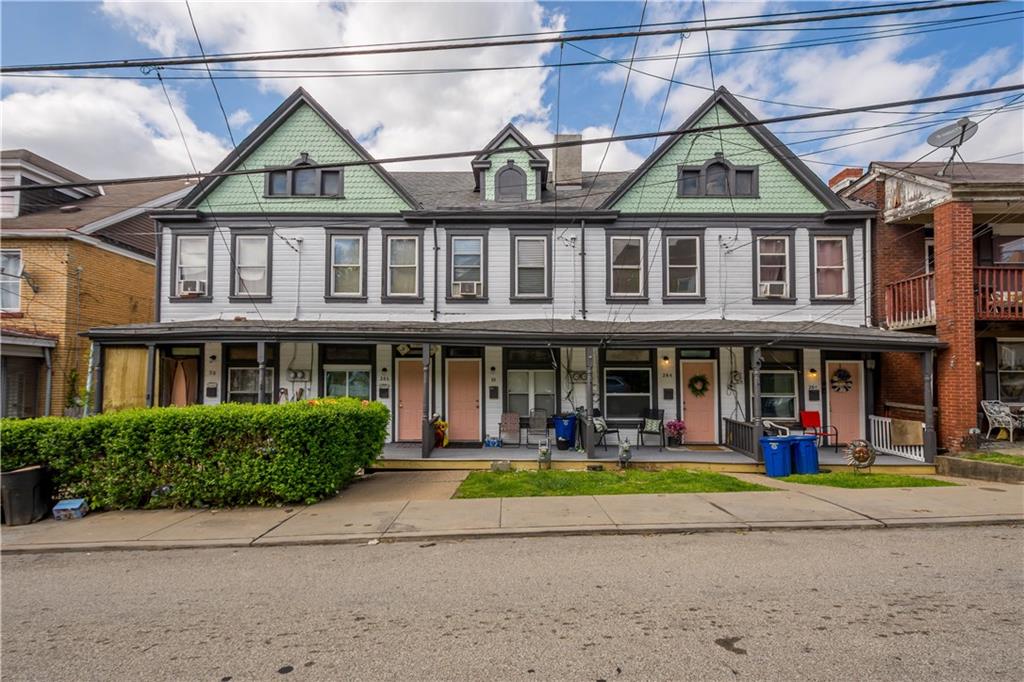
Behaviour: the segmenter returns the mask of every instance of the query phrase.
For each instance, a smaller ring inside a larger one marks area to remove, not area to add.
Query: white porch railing
[[[873,415],[869,415],[870,441],[879,453],[902,457],[923,462],[925,461],[924,445],[912,446],[896,446],[892,444],[891,418]],[[925,426],[922,422],[921,426],[923,430]]]

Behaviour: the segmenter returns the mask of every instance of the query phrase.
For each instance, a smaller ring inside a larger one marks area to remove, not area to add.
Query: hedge
[[[370,465],[381,453],[390,416],[386,406],[347,398],[275,405],[246,405],[236,404],[131,410],[76,419],[51,417],[26,420],[0,419],[0,468],[5,471],[33,464],[44,464],[51,468],[60,497],[85,497],[93,509],[258,505],[313,502],[333,494],[349,482],[359,468]]]

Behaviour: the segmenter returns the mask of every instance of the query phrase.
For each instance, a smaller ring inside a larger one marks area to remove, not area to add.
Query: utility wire
[[[613,142],[623,142],[739,128],[746,128],[782,122],[803,120],[866,112],[881,109],[984,96],[1024,90],[1024,84],[1017,84],[882,103],[863,105],[827,111],[802,113],[709,126],[697,126],[692,128],[628,134],[579,140],[568,140],[542,144],[506,146],[502,151],[523,151],[553,149]],[[200,173],[173,174],[127,178],[114,178],[77,182],[51,183],[28,186],[13,185],[0,187],[0,191],[28,191],[104,185],[112,185],[169,180],[184,180],[258,174],[279,170],[288,170],[290,166],[270,166],[257,169],[247,169]],[[331,163],[309,164],[306,168],[339,168],[357,166],[379,166],[384,164],[468,157],[474,157],[486,150],[475,149],[469,150],[404,156],[379,159],[342,161]]]
[[[545,44],[557,44],[566,38],[559,36],[513,38],[492,40],[360,48],[347,48],[276,53],[255,52],[237,55],[188,56],[24,65],[0,67],[0,74],[116,68],[133,68],[180,65],[304,59],[315,57],[335,57],[412,53]],[[582,34],[573,37],[572,41],[588,41],[709,31],[720,31],[781,25],[795,25],[845,19],[942,10],[981,5],[993,4],[1000,0],[968,0],[964,1],[931,3],[925,6],[914,6],[884,9],[869,9],[825,16],[801,16],[703,27],[698,24],[667,28]]]

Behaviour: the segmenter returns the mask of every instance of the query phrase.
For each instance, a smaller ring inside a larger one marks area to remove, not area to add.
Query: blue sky
[[[561,97],[557,98],[559,69],[539,68],[454,74],[311,78],[309,69],[358,69],[558,65],[559,47],[549,45],[428,54],[245,64],[216,74],[237,141],[299,84],[307,88],[378,157],[480,147],[510,118],[536,143],[549,140],[558,119],[561,129],[596,137],[612,132],[628,69],[608,63],[561,68]],[[1024,3],[1008,3],[768,30],[713,32],[715,84],[730,87],[759,117],[797,113],[808,107],[841,107],[1024,82]],[[643,2],[603,2],[416,4],[194,3],[192,11],[208,52],[295,48],[637,24],[644,9]],[[3,80],[3,147],[26,146],[76,170],[99,177],[188,170],[184,147],[159,85],[136,70],[120,70],[124,80],[8,77]],[[1,59],[5,65],[189,54],[198,52],[183,3],[99,3],[3,2]],[[615,133],[654,131],[665,109],[664,128],[677,126],[706,96],[711,83],[704,33],[691,33],[679,44],[677,35],[641,39],[635,66],[648,74],[633,72]],[[925,153],[924,136],[957,113],[941,113],[970,101],[918,107],[919,124],[852,133],[848,129],[890,125],[908,120],[908,115],[862,114],[772,126],[776,132],[826,178],[842,164],[862,165],[873,159],[912,159]],[[230,146],[224,120],[202,71],[164,71],[173,105],[199,167],[211,168]],[[975,161],[1024,150],[1022,114],[1010,108],[985,121],[978,136],[962,151]],[[718,18],[866,4],[853,1],[845,3],[708,2],[709,16]],[[702,19],[701,3],[648,3],[644,23]],[[605,169],[633,168],[652,148],[653,142],[643,141],[609,148]],[[633,38],[577,44],[605,58],[629,59]],[[800,41],[860,37],[879,30],[898,35],[884,39],[798,48]],[[952,24],[909,27],[904,24],[969,18],[985,25],[934,31]],[[564,62],[596,60],[568,43],[560,52]],[[586,149],[585,166],[596,169],[605,147]],[[437,168],[468,169],[468,159],[433,164]],[[677,48],[682,51],[673,79],[689,84],[667,86]],[[842,137],[801,144],[802,139],[845,133]],[[1021,154],[998,160],[1022,162]],[[300,71],[270,74],[269,69]]]

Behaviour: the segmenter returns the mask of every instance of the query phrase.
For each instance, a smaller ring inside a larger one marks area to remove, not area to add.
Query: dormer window
[[[267,176],[264,194],[268,197],[343,197],[343,169],[333,169],[315,168],[316,162],[311,159],[305,151],[291,165],[291,169],[270,172]]]
[[[500,202],[526,201],[527,183],[525,172],[516,166],[513,160],[509,159],[506,166],[498,170],[495,176],[495,198]]]
[[[752,198],[758,195],[757,178],[757,167],[735,166],[726,159],[722,153],[716,153],[715,157],[701,166],[679,166],[678,171],[678,187],[677,196],[681,198],[696,197],[729,197]]]

